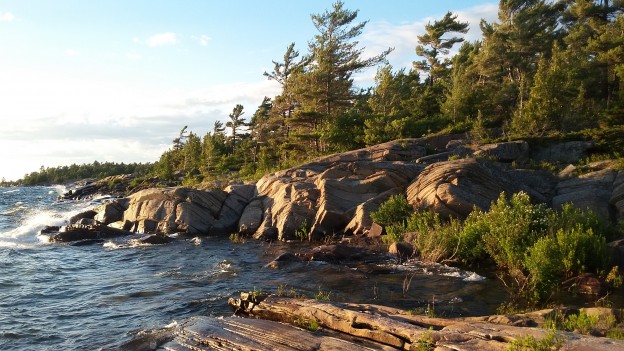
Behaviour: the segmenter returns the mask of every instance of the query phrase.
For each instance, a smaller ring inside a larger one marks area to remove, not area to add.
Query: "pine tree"
[[[422,61],[415,61],[413,64],[415,68],[428,74],[427,83],[432,86],[437,80],[448,78],[450,60],[446,58],[441,58],[441,56],[447,55],[454,45],[465,40],[460,37],[446,37],[451,33],[460,33],[464,34],[468,32],[468,22],[457,22],[457,16],[448,11],[442,19],[433,23],[429,23],[425,26],[426,34],[417,37],[420,44],[416,48],[416,54],[424,58]]]
[[[244,113],[243,111],[244,107],[238,103],[233,109],[232,113],[229,114],[230,121],[226,121],[226,127],[230,129],[231,133],[231,137],[230,141],[231,143],[233,153],[236,148],[236,144],[239,128],[246,125],[245,119],[241,117]]]

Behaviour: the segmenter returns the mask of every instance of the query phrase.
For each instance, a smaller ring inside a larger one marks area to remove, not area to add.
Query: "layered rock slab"
[[[377,305],[340,303],[286,298],[269,297],[255,304],[252,309],[240,310],[242,300],[230,299],[229,304],[238,311],[251,317],[294,324],[302,321],[306,322],[313,321],[324,329],[340,332],[344,335],[372,341],[378,344],[385,345],[391,349],[412,350],[426,345],[427,349],[446,350],[507,350],[512,341],[531,336],[538,340],[546,338],[551,331],[547,329],[524,327],[481,321],[476,318],[462,319],[444,319],[410,315],[405,311]],[[593,337],[563,332],[556,332],[562,341],[562,350],[612,351],[624,349],[624,341]],[[504,318],[487,320],[504,320]]]
[[[407,189],[407,199],[415,208],[428,209],[447,217],[465,218],[475,207],[485,210],[489,209],[491,202],[495,200],[504,192],[509,195],[523,190],[538,202],[549,203],[556,183],[554,178],[545,173],[514,170],[506,170],[489,161],[470,158],[436,163],[428,166]]]
[[[299,168],[282,171],[263,177],[257,184],[259,197],[262,205],[262,220],[255,235],[260,238],[273,228],[274,239],[287,240],[295,239],[295,233],[301,232],[309,233],[310,238],[315,240],[349,228],[354,231],[363,232],[367,230],[372,222],[367,214],[394,193],[402,193],[407,185],[421,172],[425,166],[403,161],[369,161],[363,160],[323,166],[314,163]],[[253,220],[257,220],[259,211],[259,203],[255,202],[251,208],[242,213]],[[246,223],[241,221],[238,228],[254,228],[253,222]],[[368,211],[362,211],[363,206],[367,207]]]
[[[211,233],[220,234],[235,230],[236,225],[246,205],[255,194],[255,187],[252,185],[231,187],[229,192],[217,189],[206,191],[184,188],[145,189],[132,195],[127,198],[127,208],[123,215],[123,221],[133,223],[132,231],[149,233],[153,232],[166,233],[184,232],[190,234],[207,234]]]

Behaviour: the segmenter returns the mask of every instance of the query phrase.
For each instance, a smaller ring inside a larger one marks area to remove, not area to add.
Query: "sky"
[[[302,54],[307,53],[307,43],[317,34],[309,16],[331,8],[333,0],[182,0],[0,0],[0,179],[15,180],[41,168],[94,162],[154,162],[171,144],[183,126],[201,136],[211,130],[215,120],[225,121],[236,104],[243,104],[248,119],[265,96],[273,97],[279,93],[279,86],[261,74],[273,68],[272,60],[280,61],[291,41]],[[498,2],[478,0],[439,0],[435,1],[407,0],[344,0],[345,8],[359,11],[356,22],[369,21],[358,40],[366,56],[372,56],[392,46],[394,50],[387,58],[394,68],[410,68],[413,61],[419,60],[414,50],[426,24],[442,17],[449,10],[471,25],[466,40],[477,40],[480,35],[478,23],[482,19],[495,21]],[[372,68],[355,75],[355,84],[362,88],[372,86],[376,68]]]

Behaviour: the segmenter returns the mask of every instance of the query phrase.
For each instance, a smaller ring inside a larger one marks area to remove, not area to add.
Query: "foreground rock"
[[[385,345],[365,340],[358,340],[352,341],[339,338],[341,336],[331,332],[315,333],[290,325],[267,320],[239,318],[233,317],[220,319],[208,317],[195,317],[183,324],[180,331],[176,335],[174,340],[163,345],[159,350],[182,351],[195,350],[282,350],[286,351],[295,350],[309,351],[332,350],[390,350]],[[151,350],[149,347],[144,350]]]
[[[461,350],[465,351],[496,350],[506,350],[512,341],[530,336],[538,340],[546,338],[551,331],[526,325],[536,325],[536,320],[543,322],[546,311],[514,317],[498,316],[452,319],[433,318],[410,315],[406,311],[375,305],[322,302],[311,300],[269,297],[265,299],[251,294],[242,294],[242,299],[230,299],[229,303],[239,314],[255,318],[247,319],[233,317],[221,319],[205,317],[194,318],[182,325],[171,341],[162,346],[163,350],[275,350],[347,350],[360,349],[383,350]],[[612,351],[624,349],[624,341],[582,335],[564,332],[556,332],[562,343],[561,350]],[[292,326],[313,330],[306,331]]]

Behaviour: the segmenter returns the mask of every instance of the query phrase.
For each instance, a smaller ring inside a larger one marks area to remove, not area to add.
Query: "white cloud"
[[[65,55],[70,57],[74,57],[78,55],[80,53],[77,50],[73,49],[68,49],[66,50],[65,51]]]
[[[239,103],[244,105],[248,116],[252,115],[264,96],[273,96],[280,91],[276,82],[266,80],[259,76],[257,82],[225,84],[199,89],[174,88],[111,80],[100,77],[79,75],[73,76],[37,71],[27,67],[0,72],[0,96],[7,97],[0,106],[0,116],[4,116],[0,131],[0,178],[14,179],[21,178],[25,173],[38,170],[41,165],[52,166],[98,161],[135,162],[156,161],[162,152],[171,145],[171,141],[182,126],[186,125],[197,134],[202,135],[212,129],[215,120],[225,121],[234,106]]]
[[[10,22],[14,20],[15,20],[15,16],[13,13],[9,12],[0,12],[0,22]]]
[[[167,33],[163,33],[157,34],[152,36],[147,39],[147,44],[152,47],[168,45],[175,45],[178,41],[178,36],[176,33],[170,32],[165,32]]]
[[[375,22],[370,22],[367,26],[363,35],[362,43],[366,48],[364,54],[367,58],[377,54],[390,47],[394,47],[394,51],[389,55],[388,59],[395,68],[411,67],[412,62],[418,59],[415,53],[415,48],[418,44],[417,36],[424,34],[426,24],[441,18],[444,14],[440,14],[439,18],[428,17],[411,23],[395,24],[383,21]],[[497,19],[498,5],[495,3],[476,6],[462,11],[455,11],[459,21],[468,22],[470,30],[464,37],[467,41],[473,41],[479,39],[481,35],[479,24],[482,18],[490,22]]]
[[[202,46],[207,46],[209,42],[212,39],[209,36],[205,35],[200,35],[202,36],[198,37],[199,44]]]

